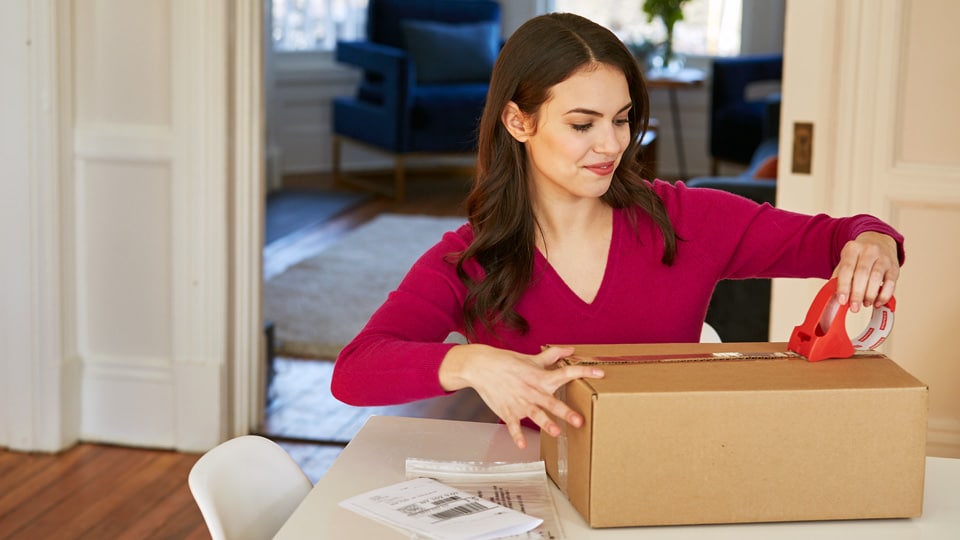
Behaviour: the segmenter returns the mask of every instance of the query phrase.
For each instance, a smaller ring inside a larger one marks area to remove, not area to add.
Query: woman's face
[[[625,76],[619,69],[606,64],[598,64],[581,70],[552,88],[548,100],[541,106],[537,116],[537,124],[525,142],[533,188],[538,199],[598,198],[608,190],[615,170],[630,140],[629,115],[632,103]]]

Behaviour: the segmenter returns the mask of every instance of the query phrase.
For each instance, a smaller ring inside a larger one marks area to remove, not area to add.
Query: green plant
[[[648,22],[652,22],[654,18],[658,18],[663,22],[666,32],[664,59],[664,66],[667,66],[673,58],[673,45],[672,47],[674,25],[679,21],[683,19],[683,6],[689,0],[644,0],[643,6],[643,10],[647,15]]]

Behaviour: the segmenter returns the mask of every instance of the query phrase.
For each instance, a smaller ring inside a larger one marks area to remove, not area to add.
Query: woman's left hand
[[[896,240],[887,235],[875,232],[865,232],[846,244],[841,252],[840,260],[832,276],[837,278],[837,299],[841,306],[849,303],[850,311],[856,313],[863,306],[879,307],[886,304],[893,296],[900,270]]]

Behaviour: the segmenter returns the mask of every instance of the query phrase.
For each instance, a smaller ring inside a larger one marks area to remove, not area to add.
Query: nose
[[[593,149],[599,154],[610,155],[622,153],[625,147],[625,138],[629,137],[629,131],[620,129],[615,125],[608,125],[605,129],[597,130],[598,136]],[[625,131],[625,134],[620,133]]]

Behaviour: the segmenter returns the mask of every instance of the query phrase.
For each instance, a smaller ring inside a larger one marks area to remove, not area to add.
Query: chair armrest
[[[355,66],[367,71],[372,71],[385,76],[391,73],[400,73],[406,69],[409,58],[406,52],[402,49],[367,41],[338,41],[335,51],[335,61]]]
[[[336,61],[363,69],[366,75],[374,74],[382,78],[384,106],[391,110],[399,111],[408,106],[414,82],[413,63],[406,51],[398,48],[366,41],[338,41],[335,53]]]

